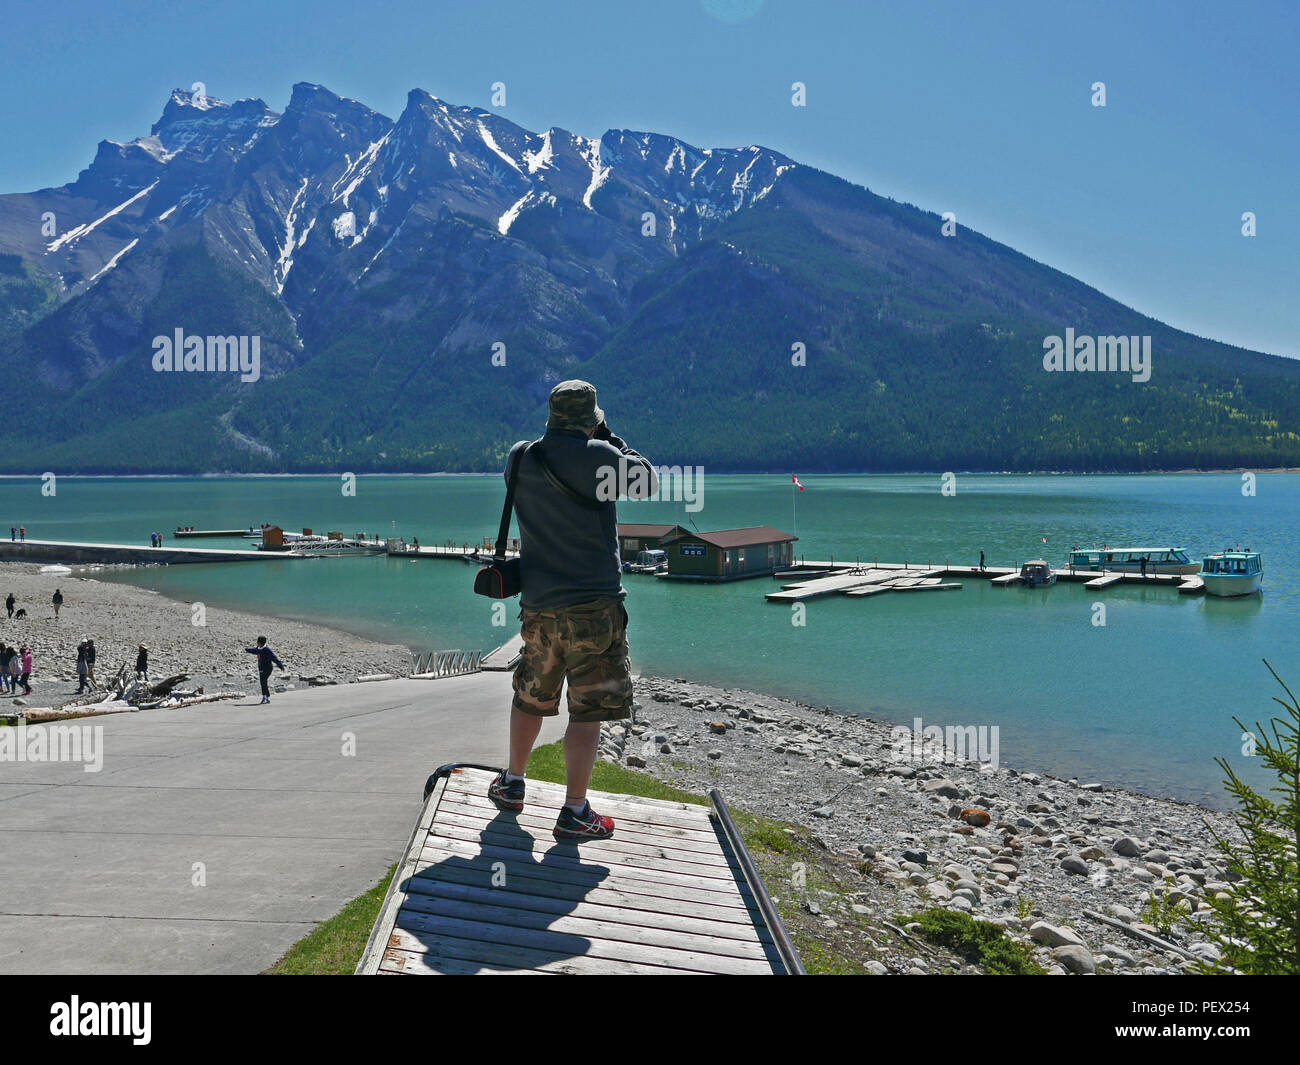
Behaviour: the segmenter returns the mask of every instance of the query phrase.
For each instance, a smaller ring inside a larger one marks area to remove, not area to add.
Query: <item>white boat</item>
[[[1039,559],[1023,562],[1020,572],[1020,581],[1030,587],[1043,587],[1052,585],[1056,582],[1057,576],[1052,570],[1048,561]]]
[[[1078,549],[1071,552],[1070,563],[1071,568],[1092,571],[1131,573],[1143,573],[1143,559],[1146,563],[1145,572],[1149,574],[1168,574],[1189,575],[1197,573],[1198,565],[1191,558],[1184,547],[1166,547]]]
[[[1208,595],[1223,597],[1236,597],[1252,595],[1261,591],[1263,571],[1262,556],[1248,549],[1244,551],[1224,551],[1204,557],[1200,575]]]

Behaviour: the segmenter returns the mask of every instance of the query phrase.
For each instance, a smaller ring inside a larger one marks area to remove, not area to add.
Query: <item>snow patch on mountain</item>
[[[54,240],[47,245],[47,253],[56,252],[65,246],[75,242],[95,229],[104,222],[118,214],[149,193],[156,187],[161,179],[156,179],[153,183],[137,192],[127,200],[112,209],[102,216],[87,224],[75,227]]]
[[[611,168],[602,164],[602,142],[595,140],[581,139],[579,151],[591,170],[591,180],[583,196],[583,205],[592,210],[592,196],[607,180],[611,172]]]
[[[138,238],[132,240],[106,263],[98,272],[91,277],[90,282],[92,284],[96,281],[104,274],[115,267],[122,257],[132,250],[138,243]]]
[[[530,150],[525,150],[522,156],[530,175],[535,173],[539,170],[549,166],[553,160],[553,149],[551,141],[551,131],[549,130],[542,134],[542,147],[535,153]]]
[[[485,145],[519,174],[523,175],[523,171],[516,161],[498,146],[491,132],[483,122],[479,121],[477,125],[478,131]]]
[[[293,199],[285,217],[285,239],[279,250],[279,255],[274,270],[277,295],[282,294],[287,276],[293,264],[292,253],[295,247],[295,233],[297,209],[308,187],[308,179],[304,177],[301,185]]]

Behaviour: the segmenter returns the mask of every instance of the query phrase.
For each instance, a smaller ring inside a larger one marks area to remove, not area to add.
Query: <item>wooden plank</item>
[[[439,975],[445,966],[462,966],[468,964],[492,965],[501,967],[524,966],[532,970],[570,975],[697,975],[695,971],[661,965],[641,964],[608,958],[575,956],[562,951],[549,951],[509,946],[450,936],[427,941],[399,929],[385,957],[386,964],[397,965],[400,956],[404,975]]]
[[[431,975],[559,975],[555,970],[516,968],[503,965],[494,965],[450,959],[441,960],[436,970],[424,963],[417,954],[390,948],[386,953],[377,975],[412,975],[416,974]]]
[[[593,806],[601,812],[617,819],[621,817],[644,825],[661,824],[704,832],[712,832],[712,824],[706,807],[680,804],[681,808],[649,808],[637,802],[634,797],[620,796],[601,793],[593,800]],[[564,789],[553,786],[538,787],[535,782],[529,782],[527,804],[544,807],[557,812],[564,801]],[[454,794],[485,798],[487,785],[486,779],[481,788],[450,785]]]
[[[595,800],[601,812],[617,809],[619,813],[619,827],[627,826],[645,834],[687,841],[710,843],[718,838],[713,821],[706,811],[703,818],[653,811],[628,804],[605,805],[606,801],[602,795]],[[548,824],[553,822],[564,802],[563,793],[539,791],[530,785],[526,794],[524,813],[548,819]],[[468,808],[489,810],[495,815],[502,813],[487,797],[484,789],[449,791],[445,801]]]
[[[612,802],[651,808],[672,813],[687,814],[691,819],[709,821],[709,808],[705,805],[650,798],[625,794],[599,792],[599,800],[602,804]],[[495,774],[484,770],[466,769],[453,772],[449,785],[453,791],[468,791],[474,794],[483,794]],[[529,781],[529,788],[535,790],[538,795],[558,797],[562,803],[565,796],[564,786],[545,781]]]
[[[994,586],[1004,587],[1019,583],[1020,577],[1018,573],[1014,572],[993,578],[990,583]]]
[[[1090,589],[1102,589],[1123,581],[1125,575],[1117,573],[1111,573],[1086,581],[1084,587]]]
[[[537,810],[531,802],[520,813],[507,813],[499,811],[485,798],[478,800],[463,794],[448,794],[444,796],[442,816],[475,819],[480,825],[505,818],[511,823],[526,827],[530,834],[543,834],[550,838],[557,815],[546,809]],[[616,839],[717,856],[720,850],[716,836],[705,839],[701,833],[676,830],[679,834],[672,834],[672,829],[619,818],[616,827]]]
[[[675,968],[732,975],[769,974],[773,973],[773,964],[765,959],[733,957],[685,948],[660,945],[652,946],[606,939],[591,939],[581,934],[520,927],[476,920],[418,914],[403,910],[398,916],[397,929],[417,939],[423,934],[469,939],[485,944],[493,943],[517,949],[546,951],[559,956],[601,958],[635,963],[668,965]]]
[[[508,845],[511,840],[522,842],[522,836],[528,836],[534,844],[541,843],[547,851],[556,845],[551,823],[544,819],[532,818],[527,821],[508,815],[499,819],[489,819],[452,811],[445,807],[439,811],[435,831],[444,836],[451,829],[463,830],[468,836],[456,832],[456,838],[500,839]],[[585,852],[602,854],[609,852],[650,859],[660,858],[702,866],[701,873],[718,868],[729,870],[731,865],[726,854],[717,846],[709,850],[687,850],[676,846],[676,841],[630,839],[617,830],[611,839],[598,841],[601,851],[591,852],[591,842],[583,841],[582,846]]]
[[[436,907],[445,902],[502,908],[555,916],[568,916],[637,927],[704,935],[754,944],[770,944],[774,941],[766,928],[696,913],[670,913],[658,908],[647,908],[643,899],[638,905],[631,907],[592,898],[590,894],[574,899],[559,899],[510,888],[508,878],[505,886],[495,887],[479,884],[460,884],[425,878],[412,878],[412,885],[418,884],[419,891],[408,891],[405,907],[420,912],[445,913],[449,911]]]
[[[780,957],[770,943],[764,944],[755,937],[744,939],[732,936],[718,936],[702,930],[689,930],[610,920],[607,916],[545,911],[433,896],[423,896],[409,900],[398,915],[398,926],[409,929],[417,917],[463,921],[471,925],[489,924],[516,929],[570,935],[584,939],[636,944],[658,948],[682,950],[721,957],[764,960],[770,963]]]
[[[528,851],[431,835],[426,841],[419,860],[431,864],[454,857],[464,859],[476,859],[486,864],[496,860],[519,863],[513,871],[507,866],[508,872],[519,872],[520,867],[533,870],[539,875],[553,876],[571,883],[589,882],[594,886],[603,880],[618,878],[687,887],[749,897],[750,893],[746,885],[711,877],[702,877],[697,873],[651,868],[630,864],[612,862],[605,858],[599,862],[585,862],[563,855],[534,851],[540,856],[535,859]]]
[[[732,879],[736,867],[730,864],[715,865],[677,859],[666,853],[655,853],[652,849],[621,846],[614,840],[582,841],[581,853],[589,865],[594,860],[607,865],[615,864],[650,870],[673,872],[706,879]],[[450,840],[481,844],[487,848],[503,849],[522,861],[526,855],[536,855],[535,862],[557,860],[557,849],[561,855],[566,849],[577,857],[580,845],[572,842],[560,843],[553,839],[536,839],[522,832],[488,831],[465,829],[438,821],[430,829],[427,842]]]
[[[752,904],[748,898],[740,895],[625,879],[612,875],[595,882],[569,882],[553,875],[531,875],[529,869],[508,871],[505,884],[495,890],[564,901],[582,901],[628,909],[644,909],[664,913],[707,917],[710,921],[753,924]],[[403,885],[406,895],[436,893],[439,885],[460,885],[479,887],[491,882],[493,874],[490,867],[478,869],[443,862],[420,867]]]

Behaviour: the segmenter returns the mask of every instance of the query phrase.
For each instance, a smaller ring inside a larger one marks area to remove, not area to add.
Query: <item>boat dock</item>
[[[117,544],[69,542],[28,539],[24,541],[0,541],[0,561],[84,564],[169,564],[251,561],[269,561],[287,558],[301,558],[305,556],[292,552],[261,552],[256,550],[136,546]]]
[[[195,538],[237,538],[250,536],[255,530],[247,529],[221,530],[206,530],[178,529],[170,535],[176,539]],[[260,536],[260,529],[256,531]]]
[[[1007,587],[1021,583],[1018,567],[980,567],[923,564],[805,561],[795,568],[777,573],[774,578],[783,582],[780,590],[766,593],[765,598],[772,602],[801,602],[832,595],[860,598],[891,592],[898,592],[961,589],[955,578],[974,578],[988,580],[993,587]],[[1198,575],[1118,573],[1066,568],[1053,571],[1060,582],[1083,583],[1089,590],[1100,590],[1122,584],[1172,588],[1187,596],[1204,593],[1204,583]]]
[[[530,779],[526,809],[521,814],[500,813],[485,795],[494,771],[482,766],[451,765],[440,768],[428,781],[424,806],[356,972],[362,975],[497,974],[701,974],[768,975],[802,974],[802,967],[719,793],[712,792],[713,807],[591,791],[592,804],[617,820],[614,838],[581,843],[554,840],[551,829],[565,798],[564,786]]]

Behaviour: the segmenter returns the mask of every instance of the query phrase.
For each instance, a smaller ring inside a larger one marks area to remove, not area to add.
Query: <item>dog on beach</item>
[[[19,608],[14,615],[15,619],[23,619],[27,617],[27,612],[25,608]]]

